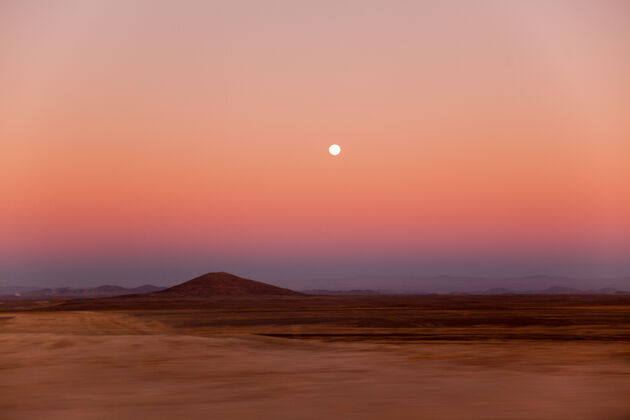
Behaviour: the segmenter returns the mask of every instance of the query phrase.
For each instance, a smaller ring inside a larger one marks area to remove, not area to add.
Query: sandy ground
[[[251,419],[588,419],[615,420],[630,419],[630,347],[629,343],[543,342],[394,343],[338,342],[334,343],[244,335],[231,337],[203,337],[180,334],[158,322],[148,322],[122,313],[82,311],[78,312],[0,313],[0,419]]]

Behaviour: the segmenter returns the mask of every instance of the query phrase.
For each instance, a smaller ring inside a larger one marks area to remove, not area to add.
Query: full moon
[[[335,144],[334,144],[329,147],[329,153],[334,156],[335,156],[339,155],[341,151],[341,147],[339,145]]]

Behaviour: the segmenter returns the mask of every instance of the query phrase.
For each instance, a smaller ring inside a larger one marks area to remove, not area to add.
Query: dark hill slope
[[[226,296],[276,295],[297,296],[302,294],[288,289],[274,286],[264,283],[239,277],[225,272],[216,272],[202,275],[186,282],[158,292],[151,293],[152,296],[161,297],[201,297]]]

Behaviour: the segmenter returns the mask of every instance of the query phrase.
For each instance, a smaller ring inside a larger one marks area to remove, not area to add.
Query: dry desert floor
[[[502,419],[564,419],[615,420],[630,419],[630,342],[627,335],[628,305],[610,301],[604,305],[583,302],[566,306],[551,302],[540,313],[532,309],[531,323],[512,325],[500,317],[528,311],[517,304],[501,309],[458,302],[443,305],[417,301],[329,298],[272,300],[261,305],[231,300],[191,305],[195,309],[186,309],[183,305],[127,303],[106,308],[90,302],[79,303],[84,309],[58,303],[4,304],[0,316],[0,419]],[[589,318],[572,324],[542,321],[544,313],[557,321],[572,311],[590,316],[597,312],[601,324]],[[447,320],[472,318],[467,327]],[[481,312],[490,320],[484,323],[477,319]]]

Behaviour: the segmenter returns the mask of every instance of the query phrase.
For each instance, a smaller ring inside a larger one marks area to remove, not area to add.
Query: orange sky
[[[10,282],[40,280],[22,269],[53,260],[58,266],[95,257],[120,258],[176,255],[212,256],[219,270],[222,256],[236,267],[241,257],[245,273],[257,274],[251,259],[316,261],[320,264],[344,258],[359,266],[363,260],[381,259],[383,267],[432,255],[455,260],[461,255],[486,259],[538,255],[611,262],[611,266],[630,270],[630,74],[630,8],[625,1],[448,1],[444,2],[338,1],[297,2],[291,1],[154,2],[150,1],[0,1],[0,194],[0,251]],[[342,154],[334,159],[326,151],[332,142],[342,145]],[[573,270],[559,263],[548,266],[558,272]]]

